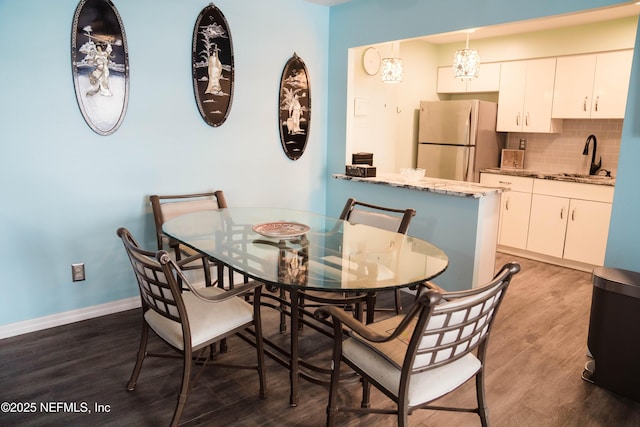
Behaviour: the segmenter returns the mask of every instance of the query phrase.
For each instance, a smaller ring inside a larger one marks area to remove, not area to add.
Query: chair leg
[[[334,339],[332,351],[331,372],[329,390],[329,396],[327,410],[326,427],[332,427],[335,422],[335,417],[338,411],[337,403],[338,391],[339,387],[342,347],[341,332],[342,328],[341,323],[334,318]]]
[[[337,402],[338,390],[340,375],[340,363],[335,363],[335,360],[332,364],[333,366],[331,374],[330,384],[329,391],[329,399],[327,408],[326,412],[327,412],[326,426],[330,427],[334,426],[335,422],[335,417],[337,413]]]
[[[262,338],[262,332],[260,322],[255,322],[256,340],[257,360],[260,389],[260,399],[266,399],[267,395],[266,374],[264,352],[264,346]]]
[[[479,373],[476,376],[476,392],[478,404],[478,411],[481,421],[481,425],[484,427],[489,427],[488,408],[486,403],[486,399],[484,383],[485,383],[484,376],[484,369],[481,369]]]
[[[266,374],[264,344],[261,315],[261,301],[262,287],[257,287],[253,293],[253,314],[254,320],[253,322],[255,334],[255,340],[257,356],[257,369],[259,377],[260,389],[260,398],[264,400],[267,396]]]
[[[400,314],[402,309],[401,298],[401,293],[400,289],[396,289],[395,292],[395,309],[396,315],[399,315]]]
[[[398,407],[398,427],[404,427],[409,425],[408,420],[408,415],[409,413],[408,408],[406,404],[399,406]]]
[[[184,351],[183,369],[183,373],[181,386],[175,411],[170,425],[173,427],[178,425],[188,397],[190,385],[191,370],[192,364],[192,352],[188,349]]]
[[[143,319],[142,324],[142,328],[138,352],[137,353],[136,362],[130,378],[127,384],[126,390],[133,391],[135,388],[137,381],[139,375],[141,370],[144,358],[145,358],[149,332],[149,328],[146,322]]]
[[[362,383],[362,395],[361,408],[369,408],[370,406],[370,383],[364,378],[361,379]]]

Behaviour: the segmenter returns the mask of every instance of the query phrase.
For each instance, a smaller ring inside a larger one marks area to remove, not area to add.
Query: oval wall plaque
[[[295,52],[284,67],[280,83],[279,110],[279,123],[281,144],[286,155],[292,160],[297,160],[304,152],[308,139],[311,115],[311,102],[308,72],[304,62]]]
[[[109,135],[116,131],[124,119],[128,100],[129,84],[129,69],[127,45],[122,21],[118,12],[110,0],[81,0],[76,9],[73,21],[71,54],[72,58],[72,70],[77,101],[83,117],[92,130],[101,135]]]
[[[217,127],[224,123],[230,111],[233,96],[234,78],[234,61],[232,41],[227,21],[221,11],[211,3],[203,9],[198,17],[194,28],[192,46],[192,70],[194,91],[197,105],[200,113],[205,122],[211,126]]]

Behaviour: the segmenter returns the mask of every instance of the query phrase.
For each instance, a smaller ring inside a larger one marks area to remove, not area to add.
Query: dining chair
[[[178,261],[184,256],[192,256],[196,254],[194,250],[173,240],[164,234],[162,227],[165,222],[177,216],[198,211],[211,209],[226,208],[227,204],[223,191],[219,191],[191,194],[169,195],[150,195],[150,200],[154,219],[158,250],[170,248],[174,257]],[[224,287],[224,266],[209,258],[204,256],[187,265],[183,266],[183,271],[188,272],[187,276],[194,282],[204,282],[206,286],[218,285]],[[229,286],[233,287],[233,274],[229,270]],[[210,276],[213,269],[216,279]]]
[[[216,287],[194,288],[184,274],[180,265],[192,261],[191,256],[176,262],[165,249],[155,252],[142,249],[127,229],[119,227],[117,234],[122,240],[136,277],[142,302],[142,331],[135,366],[126,387],[128,391],[134,391],[144,360],[148,357],[174,357],[182,359],[182,376],[179,394],[171,425],[178,425],[193,383],[199,376],[206,365],[221,365],[228,367],[257,370],[259,378],[260,398],[266,398],[265,366],[260,309],[261,283],[253,281],[227,290]],[[257,360],[256,365],[225,363],[207,352],[212,344],[236,333],[245,340],[255,344]],[[150,329],[176,353],[148,353],[146,348]],[[178,276],[191,292],[183,292],[177,281]],[[201,370],[192,378],[192,367],[200,364]],[[240,297],[251,295],[252,303]],[[242,335],[243,330],[250,335]]]
[[[385,207],[358,201],[353,198],[349,198],[346,203],[341,213],[339,218],[354,224],[362,224],[400,233],[406,234],[412,218],[416,215],[416,211],[412,208],[402,209]],[[401,300],[401,290],[395,289],[395,305],[394,309],[396,314],[400,314],[402,309]],[[388,310],[380,307],[376,308],[375,297],[374,295],[374,306],[366,309],[375,311]]]
[[[417,301],[405,315],[401,315],[368,325],[362,324],[339,308],[334,306],[320,307],[314,315],[322,320],[331,316],[334,329],[334,337],[331,378],[326,426],[333,426],[336,422],[336,415],[341,412],[397,414],[397,426],[408,426],[408,414],[418,409],[442,410],[478,413],[483,427],[489,424],[484,386],[485,365],[489,335],[497,312],[513,276],[521,270],[518,263],[509,263],[504,265],[491,282],[481,287],[463,291],[444,293],[422,286]],[[361,408],[338,406],[338,392],[342,361],[362,377],[362,395]],[[453,391],[475,376],[477,408],[464,407],[430,406],[431,402]],[[370,408],[370,385],[373,385],[395,403],[395,409]],[[343,330],[350,330],[348,338],[344,339]]]

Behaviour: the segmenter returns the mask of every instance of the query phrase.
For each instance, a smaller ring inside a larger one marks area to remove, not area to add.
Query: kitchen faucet
[[[593,140],[593,145],[592,156],[589,175],[595,175],[601,167],[602,162],[602,158],[600,157],[599,161],[596,165],[595,161],[597,146],[597,140],[595,135],[589,135],[586,141],[585,146],[583,151],[583,155],[588,155],[589,143]]]

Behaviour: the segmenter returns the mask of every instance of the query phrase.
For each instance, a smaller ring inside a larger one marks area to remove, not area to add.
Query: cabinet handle
[[[560,219],[563,219],[564,217],[564,208],[565,207],[561,208],[560,215]]]
[[[519,126],[520,126],[520,114],[518,111],[516,118],[516,125]]]
[[[510,198],[507,198],[505,205],[505,210],[507,211],[509,210],[509,206]]]
[[[586,112],[587,110],[587,102],[588,98],[586,95],[583,102],[583,111]]]
[[[511,182],[499,180],[500,185],[501,184],[510,185],[513,183]]]
[[[530,115],[529,117],[529,113],[528,111],[525,117],[525,125],[528,126],[529,126],[529,122],[531,121],[529,121]]]
[[[571,220],[574,221],[575,221],[575,207],[572,211],[571,216]]]
[[[596,112],[598,111],[599,97],[598,95],[596,98],[595,106],[595,110]]]

